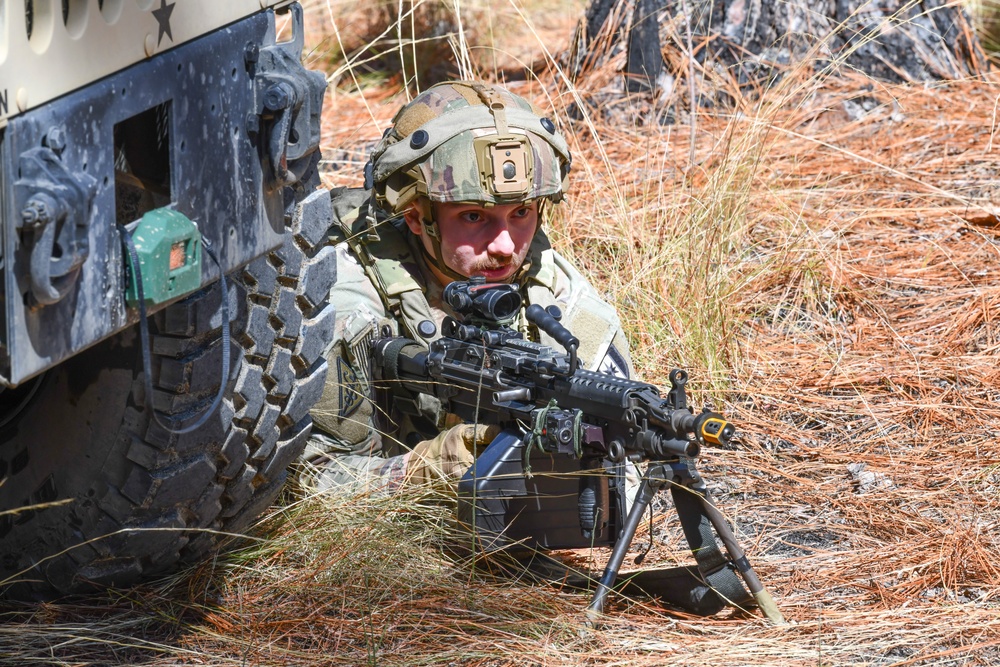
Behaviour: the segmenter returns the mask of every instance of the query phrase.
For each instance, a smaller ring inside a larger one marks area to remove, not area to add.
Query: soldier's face
[[[431,203],[432,211],[440,235],[442,260],[449,268],[466,277],[481,275],[489,282],[509,282],[524,262],[538,223],[537,203],[499,205],[487,208],[474,203]],[[418,236],[431,256],[435,255],[433,244],[420,222],[420,216],[416,209],[410,209],[406,216],[406,221],[412,233]],[[437,276],[444,285],[452,280],[435,270]]]

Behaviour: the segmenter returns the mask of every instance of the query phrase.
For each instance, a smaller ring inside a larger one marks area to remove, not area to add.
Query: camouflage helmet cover
[[[475,201],[490,204],[518,203],[543,197],[558,202],[562,198],[571,160],[567,144],[552,122],[524,99],[502,88],[474,82],[453,82],[433,86],[400,109],[393,119],[393,124],[376,147],[366,168],[366,186],[374,188],[376,199],[381,207],[391,213],[400,213],[421,194],[437,202]]]

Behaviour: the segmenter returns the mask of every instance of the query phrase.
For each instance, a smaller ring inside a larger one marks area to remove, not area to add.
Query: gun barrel
[[[685,431],[678,431],[675,438],[670,433],[657,429],[648,429],[640,437],[639,445],[648,458],[654,460],[672,459],[679,456],[685,456],[691,458],[697,458],[700,454],[700,443],[696,440],[690,440],[684,437]]]

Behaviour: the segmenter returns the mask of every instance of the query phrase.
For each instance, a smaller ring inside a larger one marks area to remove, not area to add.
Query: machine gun
[[[726,520],[718,510],[694,464],[703,444],[726,445],[736,432],[720,413],[707,410],[697,413],[688,407],[685,389],[688,374],[676,369],[669,374],[671,389],[664,395],[653,385],[579,367],[578,339],[560,323],[558,309],[530,305],[524,316],[564,349],[527,340],[510,326],[523,304],[516,286],[485,283],[482,278],[448,284],[443,297],[461,319],[445,318],[441,337],[426,346],[405,337],[386,337],[374,341],[372,358],[377,385],[391,392],[398,409],[417,415],[418,394],[437,397],[443,409],[471,423],[499,424],[505,430],[483,451],[459,484],[459,518],[475,527],[481,548],[490,549],[512,545],[549,549],[605,545],[614,547],[587,613],[593,619],[601,614],[642,517],[657,491],[669,486],[686,536],[698,563],[696,576],[720,605],[756,604],[773,623],[784,623],[782,616],[746,558]],[[626,461],[648,463],[631,507],[626,511],[624,472]],[[719,549],[712,530],[724,544],[728,558]]]

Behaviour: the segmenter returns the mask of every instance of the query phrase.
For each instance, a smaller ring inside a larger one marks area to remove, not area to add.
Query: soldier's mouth
[[[513,275],[515,268],[510,263],[497,266],[492,264],[488,267],[478,267],[471,275],[481,275],[489,281],[501,281],[506,279]]]

